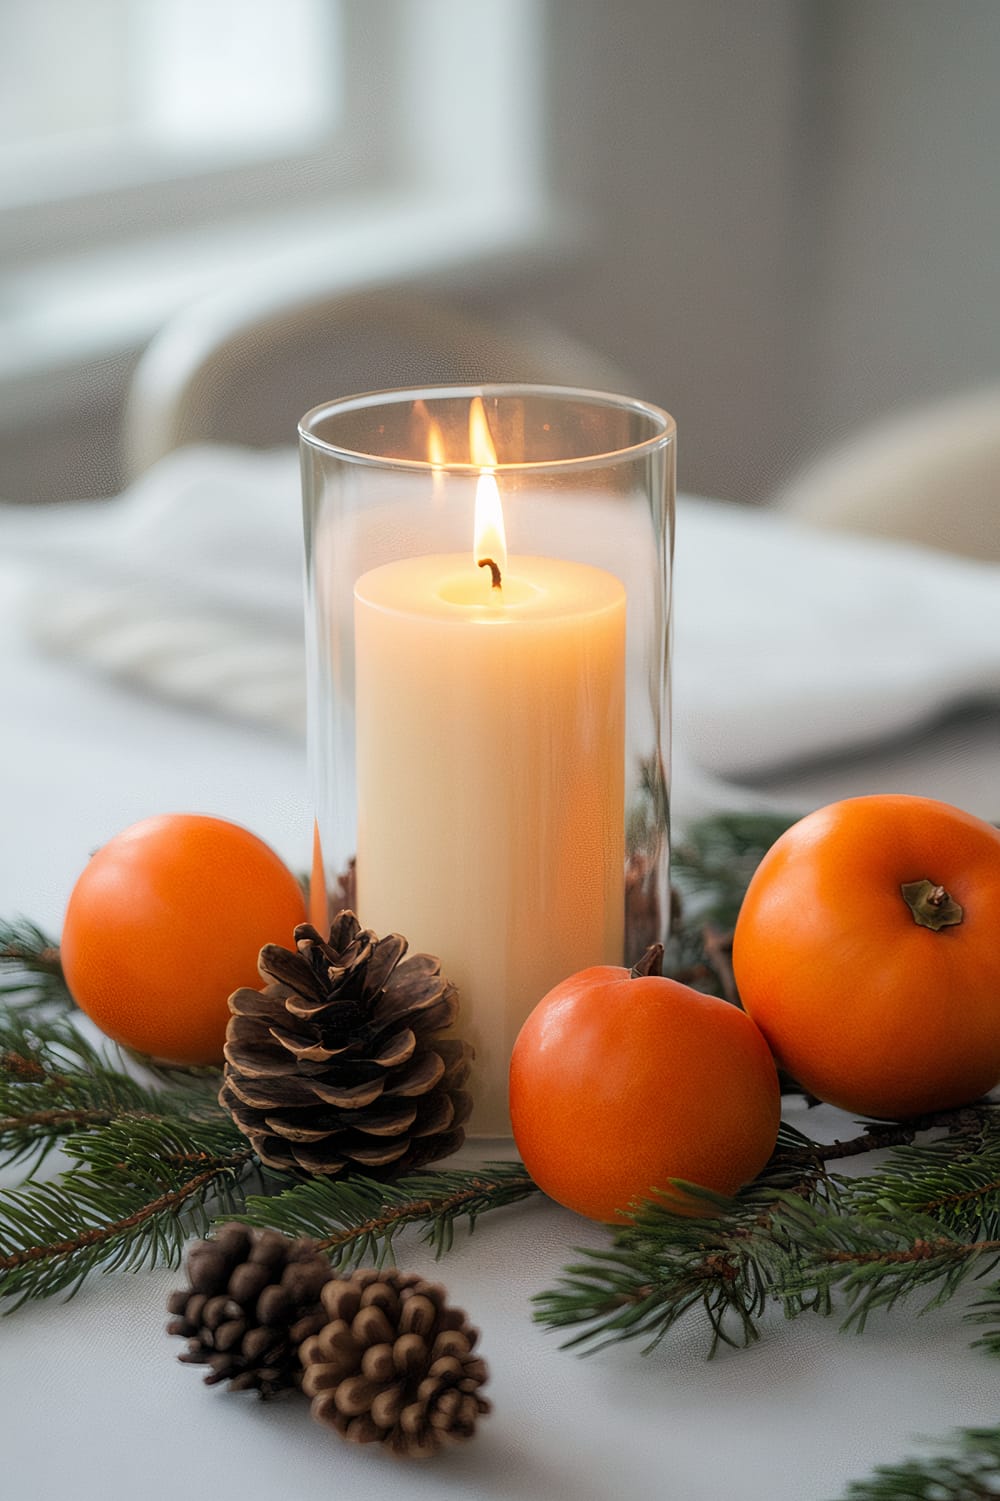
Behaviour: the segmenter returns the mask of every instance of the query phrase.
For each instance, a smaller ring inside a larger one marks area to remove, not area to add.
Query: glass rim
[[[447,383],[376,390],[333,399],[310,408],[298,422],[298,432],[301,443],[318,452],[358,465],[413,472],[477,475],[488,469],[489,473],[545,472],[600,467],[619,462],[629,462],[666,448],[676,440],[676,422],[664,409],[641,399],[587,388],[528,382],[491,382],[487,383]],[[535,460],[505,461],[488,466],[458,461],[433,462],[427,458],[404,458],[380,455],[335,443],[319,436],[315,428],[335,414],[396,405],[409,401],[499,396],[535,396],[609,408],[621,412],[631,412],[647,419],[659,430],[639,442],[590,454]]]

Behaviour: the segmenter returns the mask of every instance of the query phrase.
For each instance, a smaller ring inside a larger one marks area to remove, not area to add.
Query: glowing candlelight
[[[554,983],[587,964],[621,963],[623,950],[625,590],[618,578],[602,569],[550,557],[507,557],[496,457],[481,401],[470,402],[470,451],[481,472],[477,484],[472,554],[431,554],[372,568],[355,583],[358,803],[357,899],[360,919],[378,932],[402,931],[415,949],[436,953],[461,994],[460,1033],[475,1045],[473,1132],[485,1136],[508,1132],[506,1073],[514,1040],[527,1013]]]

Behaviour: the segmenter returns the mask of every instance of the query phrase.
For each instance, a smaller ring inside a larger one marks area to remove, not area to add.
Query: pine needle
[[[821,1146],[783,1124],[773,1158],[755,1183],[728,1200],[677,1182],[672,1191],[702,1199],[706,1212],[699,1219],[674,1212],[669,1192],[635,1207],[634,1222],[616,1230],[611,1250],[580,1252],[586,1259],[568,1266],[554,1287],[535,1297],[535,1319],[552,1329],[577,1329],[569,1345],[588,1352],[618,1340],[644,1337],[649,1351],[694,1307],[706,1318],[710,1356],[723,1344],[747,1345],[759,1337],[759,1320],[769,1302],[777,1303],[790,1318],[807,1311],[831,1314],[839,1300],[845,1306],[844,1327],[861,1332],[871,1313],[924,1293],[923,1309],[946,1302],[969,1280],[986,1276],[1000,1260],[1000,1239],[958,1233],[972,1224],[991,1224],[995,1205],[965,1206],[961,1221],[949,1200],[940,1219],[929,1212],[936,1200],[927,1201],[928,1183],[938,1194],[953,1156],[959,1164],[959,1182],[985,1184],[993,1171],[1000,1112],[987,1104],[941,1115],[936,1123],[954,1128],[954,1134],[927,1147],[901,1147],[887,1168],[870,1180],[847,1179],[830,1173],[829,1162],[916,1137],[921,1124],[872,1123],[852,1140]],[[982,1311],[984,1321],[1000,1320],[1000,1290]],[[1000,1333],[986,1336],[980,1343],[1000,1353]],[[921,1170],[910,1174],[906,1153],[916,1150]],[[877,1183],[877,1198],[866,1202],[864,1184]]]
[[[803,1308],[833,1307],[832,1291],[836,1288],[849,1308],[841,1327],[862,1332],[870,1315],[878,1309],[892,1310],[899,1301],[927,1292],[921,1311],[940,1305],[954,1295],[966,1280],[985,1275],[1000,1259],[1000,1241],[963,1241],[930,1217],[911,1214],[856,1215],[847,1210],[834,1211],[786,1194],[777,1201],[769,1231],[775,1246],[775,1255],[770,1257],[773,1293],[793,1316]]]
[[[1000,1428],[965,1428],[956,1431],[951,1437],[948,1450],[926,1459],[911,1459],[898,1464],[878,1465],[867,1478],[850,1482],[839,1501],[990,1501],[1000,1495]]]
[[[85,1040],[68,1015],[35,1016],[20,1007],[0,1012],[0,1153],[7,1164],[28,1163],[34,1171],[52,1148],[69,1135],[107,1125],[122,1113],[177,1114],[185,1118],[208,1111],[217,1117],[217,1070],[212,1080],[195,1076],[171,1076],[168,1088],[142,1084]]]
[[[539,1193],[520,1162],[497,1162],[474,1169],[411,1174],[388,1183],[357,1175],[332,1180],[317,1178],[293,1186],[274,1197],[249,1196],[243,1213],[235,1216],[247,1224],[277,1228],[292,1236],[306,1235],[315,1238],[337,1267],[351,1267],[366,1263],[380,1265],[394,1261],[394,1243],[399,1233],[412,1224],[420,1227],[422,1241],[440,1257],[452,1247],[456,1225],[464,1219],[471,1234],[480,1215]]]
[[[74,1003],[65,984],[57,944],[40,929],[26,919],[19,918],[11,921],[0,921],[0,1000],[6,1006],[31,1007],[33,1011],[64,1011],[73,1009]]]
[[[936,1140],[913,1142],[893,1151],[883,1168],[856,1181],[848,1191],[852,1210],[860,1215],[890,1212],[926,1215],[957,1236],[991,1238],[1000,1237],[1000,1104],[987,1102],[950,1114],[950,1130]]]
[[[0,1297],[23,1301],[68,1290],[71,1296],[90,1271],[177,1263],[185,1240],[193,1233],[204,1233],[209,1223],[209,1198],[213,1208],[237,1203],[235,1194],[242,1179],[253,1169],[254,1153],[231,1122],[193,1123],[161,1117],[125,1115],[94,1130],[67,1139],[62,1148],[73,1165],[50,1182],[32,1182],[0,1195]]]
[[[616,1233],[613,1249],[580,1251],[585,1260],[567,1265],[555,1287],[535,1296],[535,1319],[553,1329],[579,1328],[563,1347],[593,1353],[621,1340],[644,1339],[643,1354],[651,1352],[683,1316],[699,1306],[710,1330],[709,1356],[721,1345],[747,1345],[759,1337],[758,1320],[764,1309],[766,1287],[761,1283],[749,1247],[750,1231],[731,1204],[720,1200],[717,1207],[730,1209],[726,1218],[689,1218],[672,1212],[667,1201],[649,1201],[637,1210],[634,1225]],[[703,1194],[707,1214],[711,1197]]]

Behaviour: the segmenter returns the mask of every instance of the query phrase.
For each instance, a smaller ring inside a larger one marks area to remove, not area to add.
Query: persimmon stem
[[[658,943],[649,946],[630,971],[630,978],[636,978],[652,976],[662,977],[662,963],[664,955],[664,948],[662,944]]]
[[[928,879],[901,884],[900,891],[916,924],[937,932],[943,927],[960,925],[964,918],[964,911],[943,886]]]

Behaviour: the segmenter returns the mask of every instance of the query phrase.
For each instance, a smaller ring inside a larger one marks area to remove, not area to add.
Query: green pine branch
[[[872,1312],[924,1291],[929,1305],[945,1302],[970,1278],[985,1276],[1000,1259],[1000,1239],[990,1234],[964,1237],[949,1224],[950,1202],[940,1220],[932,1216],[927,1186],[938,1196],[947,1171],[931,1176],[908,1172],[903,1150],[877,1176],[878,1198],[867,1205],[859,1182],[829,1173],[827,1164],[894,1143],[912,1142],[927,1122],[870,1124],[858,1137],[821,1146],[784,1126],[773,1158],[756,1182],[730,1200],[678,1183],[673,1188],[703,1201],[706,1211],[698,1218],[677,1214],[669,1191],[636,1207],[634,1222],[616,1229],[610,1250],[581,1252],[585,1259],[566,1268],[556,1285],[535,1297],[535,1319],[550,1328],[576,1331],[567,1344],[589,1351],[619,1340],[643,1337],[647,1351],[658,1343],[690,1308],[701,1307],[709,1332],[709,1355],[722,1343],[744,1345],[759,1337],[759,1320],[769,1302],[779,1304],[790,1317],[808,1310],[830,1314],[838,1297],[846,1306],[845,1327],[861,1330]],[[986,1187],[1000,1146],[1000,1111],[989,1103],[934,1117],[934,1124],[955,1129],[936,1150],[944,1163],[952,1151],[960,1162],[960,1180],[983,1187],[976,1223],[991,1224],[993,1210]],[[979,1313],[990,1322],[1000,1311],[992,1302]],[[985,1162],[980,1169],[971,1143],[974,1134]],[[971,1194],[964,1208],[966,1226],[973,1215]],[[914,1187],[922,1189],[925,1201],[915,1208]],[[929,1148],[920,1148],[919,1161],[925,1165]]]
[[[721,1344],[744,1347],[759,1338],[759,1322],[775,1289],[771,1261],[779,1254],[772,1237],[781,1201],[796,1203],[802,1195],[834,1211],[840,1181],[828,1173],[825,1162],[834,1154],[783,1122],[773,1157],[757,1180],[730,1199],[678,1180],[656,1197],[633,1207],[633,1219],[614,1231],[612,1246],[606,1250],[582,1249],[583,1260],[566,1267],[554,1287],[535,1296],[535,1320],[552,1329],[577,1330],[563,1345],[589,1354],[621,1340],[644,1339],[643,1354],[654,1349],[683,1315],[700,1308],[708,1329],[710,1358]],[[678,1194],[690,1211],[693,1201],[704,1205],[704,1214],[678,1213]],[[856,1140],[837,1144],[839,1155],[854,1155]]]
[[[964,1241],[927,1216],[895,1213],[887,1202],[882,1215],[857,1216],[842,1208],[833,1211],[784,1194],[775,1204],[768,1230],[769,1250],[768,1259],[772,1293],[792,1316],[805,1308],[833,1309],[835,1289],[848,1307],[841,1327],[861,1332],[871,1314],[880,1309],[891,1310],[897,1303],[926,1290],[928,1295],[921,1311],[949,1300],[969,1277],[985,1275],[1000,1259],[1000,1240]]]
[[[91,1271],[177,1263],[189,1235],[206,1232],[212,1211],[242,1203],[241,1183],[254,1171],[255,1156],[242,1134],[227,1120],[188,1122],[176,1118],[124,1115],[85,1133],[67,1139],[62,1148],[72,1165],[50,1182],[30,1182],[0,1195],[0,1296],[21,1302],[67,1290],[72,1294]]]
[[[987,1102],[940,1117],[948,1133],[932,1141],[912,1142],[892,1152],[883,1168],[853,1182],[847,1190],[851,1209],[858,1215],[878,1214],[884,1205],[890,1204],[895,1212],[927,1216],[957,1237],[987,1239],[1000,1237],[1000,1103]]]
[[[790,1317],[809,1310],[829,1315],[835,1305],[834,1292],[839,1292],[849,1308],[842,1327],[862,1330],[871,1313],[927,1290],[926,1308],[947,1301],[968,1278],[984,1274],[1000,1261],[1000,1240],[962,1242],[931,1222],[860,1219],[842,1212],[830,1192],[822,1205],[810,1203],[791,1193],[779,1192],[769,1199],[758,1188],[733,1201],[700,1192],[706,1214],[695,1219],[674,1212],[670,1197],[639,1206],[633,1225],[617,1232],[610,1251],[584,1251],[585,1260],[567,1267],[554,1287],[536,1296],[536,1319],[550,1328],[578,1330],[565,1344],[593,1350],[624,1339],[645,1338],[645,1352],[655,1347],[682,1316],[699,1306],[710,1331],[709,1356],[722,1344],[747,1345],[759,1337],[759,1322],[769,1302],[780,1303]],[[692,1186],[678,1183],[676,1189],[692,1194]]]
[[[995,1501],[1000,1494],[1000,1428],[963,1428],[952,1434],[947,1450],[933,1457],[877,1466],[866,1479],[850,1482],[839,1501]]]
[[[65,984],[57,944],[39,928],[25,919],[16,919],[12,921],[0,921],[0,1000],[7,1007],[30,1007],[34,1013],[67,1011],[75,1005]]]
[[[767,1289],[751,1250],[752,1213],[745,1217],[733,1205],[702,1192],[707,1218],[691,1218],[674,1214],[668,1202],[649,1201],[638,1208],[633,1225],[616,1233],[612,1249],[583,1251],[584,1260],[566,1266],[555,1287],[535,1296],[535,1319],[552,1329],[578,1329],[563,1345],[594,1352],[623,1340],[644,1339],[643,1354],[653,1350],[683,1316],[699,1307],[710,1330],[710,1355],[720,1344],[747,1345],[759,1337],[759,1320],[765,1308]],[[729,1210],[725,1217],[708,1218],[712,1207]]]
[[[242,1181],[254,1171],[255,1154],[217,1103],[218,1071],[163,1071],[159,1078],[138,1079],[110,1046],[102,1050],[89,1043],[63,1005],[54,1005],[47,990],[35,1006],[24,1002],[31,980],[20,989],[14,975],[0,1014],[0,1162],[22,1165],[29,1174],[20,1187],[0,1194],[0,1297],[18,1303],[75,1287],[95,1267],[137,1266],[177,1260],[187,1235],[207,1228],[212,1207],[242,1203]],[[47,1183],[30,1177],[55,1145],[60,1145],[70,1166]],[[27,930],[19,929],[24,948]]]
[[[456,1226],[464,1220],[471,1235],[478,1219],[486,1211],[506,1207],[540,1192],[520,1162],[498,1162],[467,1170],[457,1169],[409,1174],[387,1183],[358,1175],[337,1179],[316,1178],[297,1184],[274,1197],[250,1196],[243,1213],[235,1216],[248,1224],[279,1229],[292,1236],[311,1235],[337,1267],[354,1267],[370,1261],[379,1266],[393,1260],[396,1237],[409,1226],[420,1227],[420,1237],[439,1257],[452,1248]]]
[[[70,1134],[107,1125],[122,1113],[177,1114],[184,1118],[208,1112],[217,1116],[218,1076],[170,1074],[165,1088],[142,1084],[86,1040],[69,1017],[62,1015],[36,1017],[21,1007],[0,1012],[0,1151],[6,1164],[27,1163],[33,1171],[53,1147]]]

